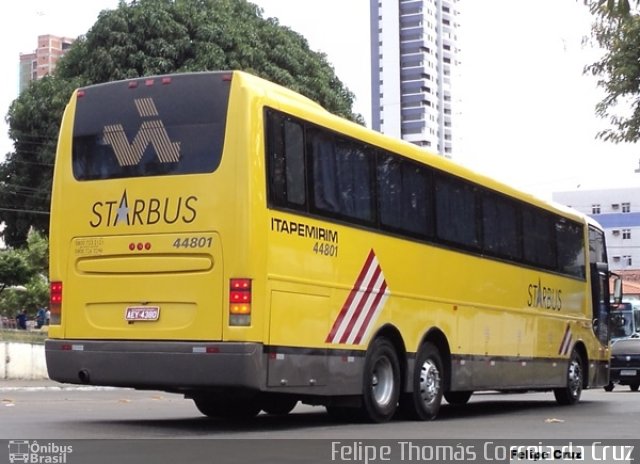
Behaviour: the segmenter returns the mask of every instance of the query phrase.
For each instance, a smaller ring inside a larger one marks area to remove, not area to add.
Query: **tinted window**
[[[306,203],[305,180],[304,147],[303,130],[300,124],[278,114],[267,112],[267,125],[269,180],[269,193],[270,201],[277,205],[297,208],[302,206]]]
[[[483,244],[485,252],[498,256],[515,259],[516,258],[521,258],[521,242],[519,239],[518,216],[516,206],[514,202],[495,194],[487,193],[483,196],[483,202],[482,206],[483,216],[482,222],[483,226]]]
[[[213,172],[219,164],[223,147],[230,82],[222,79],[223,73],[197,73],[169,76],[164,80],[160,77],[117,82],[87,87],[80,91],[76,107],[73,138],[73,172],[77,180],[84,180]]]
[[[556,269],[555,240],[553,233],[553,225],[551,215],[545,211],[532,208],[523,208],[523,235],[524,259],[528,262],[549,269]]]
[[[372,186],[372,156],[367,154],[363,146],[357,143],[348,141],[321,130],[313,128],[307,130],[307,147],[312,173],[313,206],[317,211],[337,216],[368,222],[373,221],[374,216]]]
[[[458,244],[471,248],[478,248],[479,244],[476,209],[476,196],[472,185],[460,180],[443,176],[437,176],[435,181],[436,209],[436,229],[437,237],[447,242]]]
[[[431,202],[429,173],[426,168],[398,157],[385,154],[379,156],[377,172],[380,217],[381,225],[390,230],[403,232],[413,236],[424,237],[431,234],[431,221],[429,217]]]
[[[597,263],[607,263],[607,257],[605,244],[605,240],[603,232],[592,227],[589,227],[589,236],[590,258],[590,263],[594,264]]]
[[[558,266],[560,272],[580,277],[585,277],[584,241],[583,234],[583,226],[562,219],[556,222],[557,258]]]

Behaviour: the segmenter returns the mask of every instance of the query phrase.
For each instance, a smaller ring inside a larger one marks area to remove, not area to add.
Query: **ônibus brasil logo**
[[[68,456],[74,451],[72,445],[61,445],[51,442],[43,443],[39,443],[35,440],[9,440],[8,445],[9,462],[13,464],[19,462],[33,464],[66,464]]]

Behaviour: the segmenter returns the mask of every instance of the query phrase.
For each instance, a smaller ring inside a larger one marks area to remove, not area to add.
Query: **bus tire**
[[[435,419],[439,411],[443,395],[443,364],[439,350],[431,343],[427,342],[421,347],[416,355],[416,359],[413,377],[413,391],[404,395],[401,403],[401,407],[404,415],[411,419],[424,421]]]
[[[207,417],[214,418],[234,419],[238,420],[254,418],[259,413],[261,408],[255,399],[251,398],[246,399],[214,398],[203,396],[195,396],[193,400],[198,410]]]
[[[569,360],[566,375],[566,386],[554,389],[555,400],[562,405],[571,405],[575,404],[580,400],[584,379],[584,364],[582,359],[578,352],[574,349]]]
[[[456,405],[463,405],[467,403],[472,395],[474,391],[449,391],[444,393],[444,397],[449,404]]]
[[[394,346],[385,338],[376,338],[368,350],[365,360],[363,379],[363,391],[362,410],[363,418],[368,421],[381,423],[390,420],[396,412],[400,393],[400,366]]]

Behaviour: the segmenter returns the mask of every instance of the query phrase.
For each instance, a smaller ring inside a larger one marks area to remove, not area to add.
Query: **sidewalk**
[[[108,390],[113,390],[124,389],[117,387],[112,387],[85,385],[60,383],[49,379],[38,379],[34,380],[30,379],[0,379],[0,393],[16,391],[41,391],[46,390],[57,391],[61,390],[72,391],[85,391]]]

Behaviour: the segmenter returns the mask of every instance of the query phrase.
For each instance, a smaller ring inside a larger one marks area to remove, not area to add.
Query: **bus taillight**
[[[50,304],[49,308],[50,312],[50,324],[55,325],[59,325],[61,322],[62,293],[63,286],[62,282],[50,282]]]
[[[251,323],[251,279],[230,279],[229,308],[229,324],[232,326],[249,326]]]

